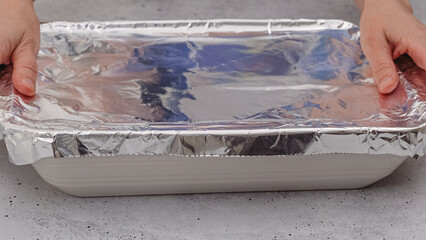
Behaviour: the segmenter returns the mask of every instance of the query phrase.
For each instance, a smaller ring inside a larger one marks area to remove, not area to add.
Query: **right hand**
[[[374,79],[381,94],[386,94],[390,93],[396,89],[399,82],[399,77],[393,60],[396,59],[402,55],[407,54],[414,60],[419,67],[426,69],[426,26],[421,23],[413,14],[413,10],[408,0],[363,0],[359,7],[363,8],[360,24],[361,34],[361,44],[366,56],[371,64],[373,71]]]
[[[12,82],[15,88],[21,93],[27,96],[33,96],[35,93],[35,83],[38,73],[37,62],[37,58],[40,42],[40,26],[39,21],[33,6],[33,0],[0,0],[0,64],[13,64]]]

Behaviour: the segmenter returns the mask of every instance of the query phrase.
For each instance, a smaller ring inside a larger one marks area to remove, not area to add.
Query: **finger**
[[[384,36],[376,36],[373,38],[367,38],[362,44],[364,51],[369,61],[373,71],[373,76],[376,83],[378,87],[379,93],[387,94],[393,91],[397,87],[399,80],[395,65],[392,58],[392,52],[390,48],[389,44]]]
[[[12,76],[12,81],[15,88],[20,92],[25,95],[29,96],[33,96],[35,93],[35,82],[38,74],[36,58],[32,45],[33,44],[20,44],[15,50],[12,55],[12,61],[14,69]]]

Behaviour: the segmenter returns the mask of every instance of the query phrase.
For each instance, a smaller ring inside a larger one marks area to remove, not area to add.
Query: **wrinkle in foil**
[[[167,154],[191,156],[240,156],[342,153],[394,154],[404,156],[423,156],[425,149],[424,139],[426,74],[405,55],[397,61],[401,77],[399,87],[390,95],[381,95],[377,92],[368,63],[359,45],[359,29],[354,25],[340,20],[214,20],[206,21],[109,22],[71,23],[62,22],[43,24],[41,28],[41,45],[38,61],[37,95],[29,99],[15,91],[11,83],[11,66],[1,67],[0,113],[1,129],[12,161],[16,164],[29,164],[46,157],[71,157],[134,154]]]

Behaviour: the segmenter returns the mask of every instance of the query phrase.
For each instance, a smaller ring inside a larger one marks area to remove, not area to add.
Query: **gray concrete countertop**
[[[0,151],[0,239],[426,239],[426,165],[424,159],[417,160],[409,159],[389,177],[367,188],[358,190],[278,192],[226,194],[207,194],[160,196],[92,198],[79,198],[70,196],[54,188],[43,181],[31,166],[15,166],[8,162],[5,147],[1,144]],[[239,18],[335,18],[355,22],[359,22],[359,14],[351,0],[266,0],[262,1],[248,0],[155,0],[92,0],[88,1],[36,0],[36,9],[42,21],[59,21],[113,20]],[[422,0],[412,0],[416,14],[422,21],[426,22],[426,3]]]

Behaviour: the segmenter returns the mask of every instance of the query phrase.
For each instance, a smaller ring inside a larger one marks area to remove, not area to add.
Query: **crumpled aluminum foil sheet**
[[[380,95],[375,87],[368,63],[360,47],[358,26],[339,20],[211,20],[203,21],[96,22],[80,23],[59,22],[43,24],[41,28],[41,47],[38,60],[39,68],[36,96],[29,98],[21,95],[13,89],[10,77],[12,66],[2,66],[0,70],[0,127],[12,162],[19,165],[33,163],[41,158],[56,157],[110,156],[132,154],[150,155],[165,154],[191,156],[236,156],[333,154],[337,153],[356,154],[390,154],[415,157],[424,155],[426,74],[406,57],[399,60],[401,82],[396,91],[388,95]]]

